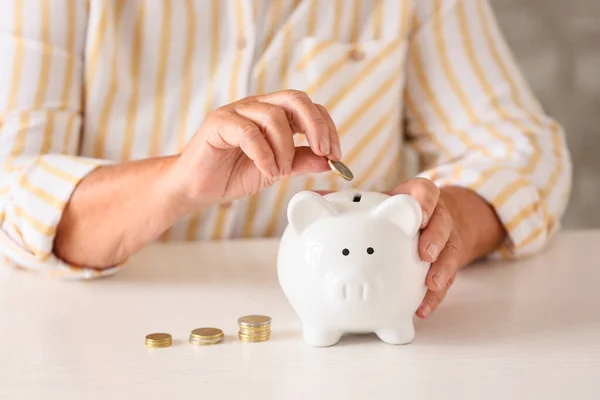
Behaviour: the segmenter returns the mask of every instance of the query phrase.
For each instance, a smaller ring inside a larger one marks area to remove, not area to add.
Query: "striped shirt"
[[[337,178],[333,172],[288,179],[228,207],[216,206],[180,220],[162,236],[162,240],[213,240],[244,237],[269,237],[281,234],[286,225],[285,208],[292,194],[304,189],[342,190],[349,187],[380,191],[392,189],[400,180],[418,174],[440,185],[457,185],[473,189],[493,206],[510,235],[494,256],[516,257],[537,252],[557,230],[570,193],[571,163],[562,128],[544,112],[521,75],[497,25],[487,0],[347,0],[10,0],[0,2],[0,252],[8,264],[58,276],[88,278],[103,275],[92,269],[72,267],[52,254],[52,243],[64,208],[78,182],[99,165],[179,153],[212,109],[247,96],[290,88],[306,91],[314,101],[326,106],[338,127],[344,160],[357,176],[350,184]]]

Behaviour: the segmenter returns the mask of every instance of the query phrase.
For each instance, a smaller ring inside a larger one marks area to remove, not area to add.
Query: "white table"
[[[68,282],[44,278],[11,268],[0,267],[0,399],[182,399],[186,398],[243,399],[448,399],[600,399],[600,231],[561,233],[544,253],[534,259],[512,264],[482,264],[463,269],[443,306],[428,320],[417,322],[417,337],[411,345],[393,346],[382,343],[374,336],[347,337],[332,348],[310,348],[301,340],[299,322],[279,288],[276,275],[277,241],[246,241],[217,244],[152,245],[136,256],[120,274],[107,279],[88,282]],[[272,340],[262,343],[242,343],[236,338],[238,316],[252,313],[268,314],[273,318]],[[222,327],[227,337],[221,345],[198,347],[186,343],[190,331],[201,326]],[[143,345],[145,334],[165,331],[174,335],[172,348],[148,350]]]

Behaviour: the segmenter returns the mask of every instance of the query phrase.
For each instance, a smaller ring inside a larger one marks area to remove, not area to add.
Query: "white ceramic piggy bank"
[[[289,203],[287,213],[289,224],[281,239],[278,256],[278,277],[283,291],[302,322],[304,340],[312,346],[328,346],[336,344],[344,333],[374,333],[383,341],[390,344],[403,344],[411,342],[415,335],[413,317],[426,292],[425,280],[430,264],[421,260],[418,251],[419,228],[422,220],[422,212],[417,200],[407,195],[389,196],[381,193],[349,191],[332,193],[324,196],[305,190],[295,195]]]

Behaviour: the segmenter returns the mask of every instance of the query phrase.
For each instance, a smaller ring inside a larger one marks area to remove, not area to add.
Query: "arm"
[[[24,1],[12,1],[0,3],[0,137],[0,253],[13,263],[39,272],[57,275],[88,277],[100,275],[98,271],[84,268],[80,269],[57,257],[52,251],[54,237],[65,206],[77,183],[105,161],[75,157],[81,126],[81,78],[87,7],[85,2],[44,2],[41,7]]]
[[[571,177],[571,164],[562,129],[545,114],[521,76],[497,26],[487,1],[444,0],[419,2],[416,7],[415,26],[411,40],[406,101],[410,135],[416,149],[426,161],[421,176],[432,179],[441,189],[441,196],[448,199],[464,233],[465,255],[462,261],[466,263],[492,253],[496,256],[517,257],[538,252],[557,229],[568,199]]]

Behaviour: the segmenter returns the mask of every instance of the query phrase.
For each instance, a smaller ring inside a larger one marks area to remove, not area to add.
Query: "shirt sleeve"
[[[420,157],[423,171],[419,174],[434,181],[438,186],[451,185],[469,188],[477,193],[493,207],[508,233],[506,241],[492,254],[492,258],[517,258],[539,252],[558,229],[570,194],[572,167],[562,126],[546,115],[522,76],[503,37],[487,0],[429,0],[416,2],[409,54],[407,83],[405,98],[409,140]]]
[[[0,2],[0,110],[0,254],[11,264],[41,273],[68,278],[93,278],[113,273],[117,268],[102,271],[70,265],[53,254],[53,244],[58,224],[66,205],[79,182],[94,169],[108,161],[77,157],[82,119],[82,96],[83,52],[87,19],[87,2],[74,0],[46,1],[15,0]]]

